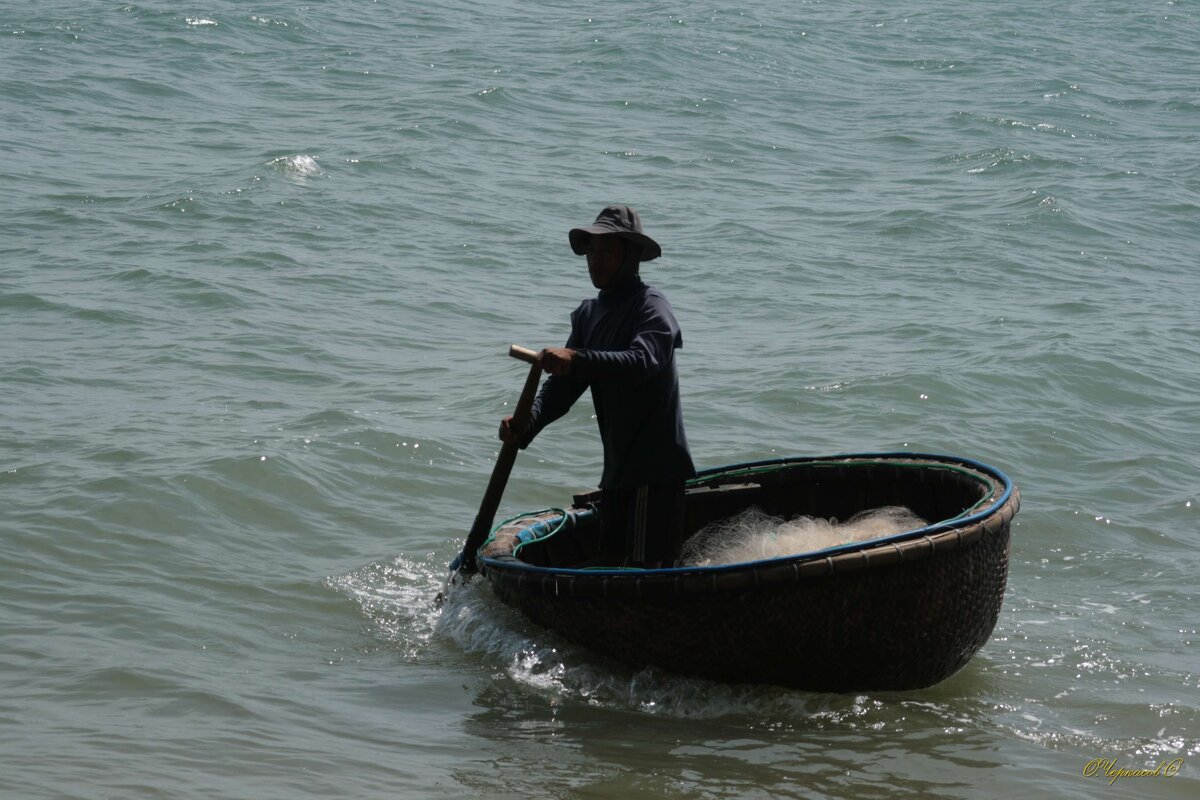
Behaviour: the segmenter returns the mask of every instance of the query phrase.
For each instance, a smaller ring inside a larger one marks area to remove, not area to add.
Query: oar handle
[[[509,356],[523,361],[532,365],[536,360],[538,355],[538,351],[528,349],[515,344],[511,344],[509,350]]]

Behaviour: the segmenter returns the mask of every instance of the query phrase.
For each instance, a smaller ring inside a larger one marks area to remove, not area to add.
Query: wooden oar
[[[477,572],[476,552],[488,536],[520,446],[514,442],[503,444],[495,465],[478,513],[468,534],[461,553],[450,566],[451,570],[467,575]],[[538,352],[511,344],[509,351],[510,356],[531,364],[525,384],[513,415],[513,429],[522,430],[526,427],[533,402],[538,388],[542,370],[537,361]]]

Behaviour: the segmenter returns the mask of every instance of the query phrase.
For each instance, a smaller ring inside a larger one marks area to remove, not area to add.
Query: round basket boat
[[[571,507],[525,516],[500,525],[478,553],[480,570],[503,601],[575,643],[635,667],[651,665],[723,682],[772,684],[815,691],[908,690],[931,686],[957,672],[988,639],[997,620],[1006,584],[1011,521],[1019,506],[1019,492],[1003,472],[979,462],[950,456],[896,453],[771,460],[705,470],[685,490],[687,533],[755,506],[777,517],[807,516],[845,521],[861,511],[887,506],[906,506],[923,519],[938,521],[918,530],[780,558],[729,565],[629,571],[589,567],[597,558],[602,508],[598,493],[577,495]]]

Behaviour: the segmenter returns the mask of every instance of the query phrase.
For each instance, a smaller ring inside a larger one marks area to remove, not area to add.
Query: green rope
[[[543,535],[526,541],[522,541],[513,548],[512,557],[517,557],[521,550],[527,545],[532,543],[544,541],[554,536],[564,529],[568,520],[567,512],[563,509],[556,508],[547,510],[558,511],[561,515],[554,529]]]

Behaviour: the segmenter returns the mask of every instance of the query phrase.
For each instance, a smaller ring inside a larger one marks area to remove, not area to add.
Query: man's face
[[[613,235],[592,235],[589,241],[586,255],[589,274],[593,285],[598,289],[603,290],[611,284],[619,272],[622,264],[624,252],[624,245],[620,237]]]

